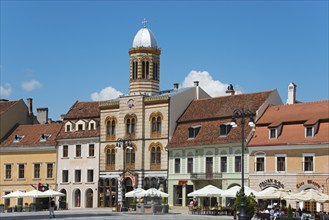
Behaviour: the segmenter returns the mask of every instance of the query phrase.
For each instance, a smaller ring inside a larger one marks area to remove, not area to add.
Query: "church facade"
[[[183,112],[193,99],[209,97],[209,95],[200,88],[197,81],[192,88],[179,88],[178,84],[174,84],[174,88],[163,91],[160,91],[160,61],[161,49],[158,47],[156,39],[151,30],[144,25],[137,33],[134,38],[132,47],[129,51],[130,60],[129,73],[129,94],[123,95],[116,99],[99,102],[100,110],[100,174],[98,196],[98,207],[116,207],[122,203],[124,193],[130,191],[135,188],[156,188],[167,192],[168,160],[168,153],[166,146],[174,131],[178,118]]]

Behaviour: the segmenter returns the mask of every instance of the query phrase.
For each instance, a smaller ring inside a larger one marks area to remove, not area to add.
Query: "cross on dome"
[[[145,29],[146,27],[147,21],[145,17],[143,21],[142,22]]]

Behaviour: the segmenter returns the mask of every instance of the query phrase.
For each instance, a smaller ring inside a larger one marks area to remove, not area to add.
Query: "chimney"
[[[194,81],[194,86],[196,89],[196,99],[199,99],[199,81]]]
[[[33,115],[33,109],[32,102],[32,98],[27,98],[27,103],[28,111],[28,115],[31,116]]]
[[[296,87],[297,87],[292,81],[288,86],[288,96],[286,104],[295,104],[297,102],[296,99]]]
[[[44,124],[48,123],[48,108],[37,108],[37,120],[40,124]]]
[[[226,93],[230,93],[232,95],[236,94],[235,93],[235,91],[232,84],[230,84],[227,88]]]
[[[174,83],[173,85],[175,90],[177,90],[179,88],[179,84],[178,83]]]

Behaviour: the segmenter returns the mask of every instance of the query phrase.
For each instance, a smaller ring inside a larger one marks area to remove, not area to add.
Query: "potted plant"
[[[287,217],[289,218],[293,218],[293,211],[290,204],[289,205],[287,211]]]
[[[130,206],[130,208],[134,211],[136,211],[137,198],[135,197],[134,197],[131,202],[129,206]]]
[[[245,203],[247,215],[248,215],[250,219],[252,218],[255,212],[256,208],[256,199],[252,192],[249,196],[245,196]],[[241,189],[236,195],[236,199],[234,203],[234,209],[238,211],[239,210],[240,210],[241,199],[240,195],[241,193]]]
[[[169,205],[167,203],[167,199],[164,197],[162,197],[162,202],[161,200],[162,204],[162,213],[168,213],[169,207]]]

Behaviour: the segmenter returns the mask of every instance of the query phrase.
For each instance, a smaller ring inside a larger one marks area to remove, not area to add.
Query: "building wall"
[[[1,196],[5,195],[5,192],[12,192],[18,190],[27,192],[33,190],[33,186],[37,187],[39,182],[43,184],[49,184],[49,187],[54,190],[56,189],[56,153],[54,145],[53,147],[45,147],[41,150],[39,149],[31,148],[23,150],[21,148],[9,147],[1,147],[7,149],[1,149],[0,156],[0,164],[1,168],[0,177],[0,194]],[[5,164],[12,164],[12,179],[5,179]],[[40,179],[34,179],[34,168],[33,163],[41,163],[40,175]],[[18,164],[25,164],[25,174],[24,179],[18,179]],[[53,178],[46,178],[47,168],[47,163],[53,163]],[[35,201],[32,197],[23,197],[23,204],[27,203],[29,204]],[[10,207],[17,205],[17,199],[12,198],[10,201]],[[2,197],[0,203],[4,203],[5,200]]]
[[[98,201],[98,191],[99,169],[99,142],[98,138],[84,138],[86,139],[66,140],[59,140],[58,145],[57,153],[58,167],[57,166],[58,172],[57,177],[58,191],[65,190],[66,192],[66,201],[68,209],[82,208],[86,208],[86,201],[87,203],[86,194],[88,189],[91,189],[93,193],[92,204],[93,208],[97,207]],[[80,206],[75,206],[75,191],[79,189],[81,191]],[[68,170],[69,174],[69,179],[67,183],[62,182],[62,170]],[[87,170],[94,170],[93,182],[87,182]],[[76,144],[81,144],[81,157],[77,158],[75,156]],[[81,182],[75,182],[75,170],[81,170]],[[95,157],[89,157],[89,144],[95,144],[94,153]],[[63,145],[68,145],[68,158],[63,158]]]

